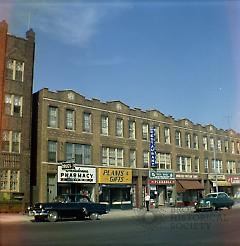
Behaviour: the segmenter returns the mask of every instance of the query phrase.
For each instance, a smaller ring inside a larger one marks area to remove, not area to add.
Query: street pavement
[[[194,211],[194,207],[169,207],[161,206],[163,207],[155,208],[151,208],[149,212],[148,210],[147,212],[145,208],[142,209],[134,208],[130,210],[113,209],[107,214],[100,216],[100,219],[109,220],[113,219],[134,218],[144,215],[146,218],[150,218],[155,215],[165,215],[184,214],[193,213]],[[27,214],[20,214],[0,213],[0,223],[8,223],[29,222],[29,223],[33,221],[34,217]],[[238,203],[233,206],[233,210],[235,208],[240,208],[240,203]]]

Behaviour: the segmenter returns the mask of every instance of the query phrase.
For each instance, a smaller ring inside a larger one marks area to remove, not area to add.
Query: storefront
[[[221,192],[225,192],[230,195],[232,191],[231,192],[232,187],[231,183],[226,180],[226,176],[221,174],[209,174],[208,177],[209,181],[210,179],[211,188],[211,192],[217,192],[215,191]]]
[[[156,207],[164,205],[173,205],[174,203],[173,194],[175,183],[175,175],[173,171],[166,171],[158,170],[154,171],[153,170],[149,171],[149,178],[148,182],[149,184],[151,201],[152,205]]]
[[[69,168],[65,168],[62,166],[58,166],[58,173],[57,194],[57,198],[55,199],[61,200],[75,202],[79,201],[80,197],[84,195],[88,196],[92,201],[95,201],[95,195],[96,173],[96,168],[88,167],[82,167],[73,165]]]
[[[134,192],[133,193],[132,178],[132,171],[131,169],[109,168],[98,168],[98,172],[99,194],[99,202],[102,203],[109,204],[111,208],[116,208],[125,209],[132,208],[133,202],[133,198],[132,196]]]
[[[240,199],[240,176],[234,175],[229,175],[227,176],[227,180],[231,185],[231,193],[228,195],[230,195],[234,198],[236,199]]]
[[[193,174],[176,174],[176,194],[177,192],[176,199],[176,205],[179,206],[186,206],[193,205],[201,196],[202,198],[202,193],[204,189],[204,186],[202,185],[200,176]]]

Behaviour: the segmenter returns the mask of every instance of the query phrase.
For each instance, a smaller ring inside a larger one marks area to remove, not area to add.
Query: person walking
[[[147,193],[145,197],[145,200],[147,211],[149,211],[150,199],[150,195]]]

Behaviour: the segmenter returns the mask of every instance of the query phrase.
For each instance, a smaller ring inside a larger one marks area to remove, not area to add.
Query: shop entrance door
[[[47,178],[47,201],[49,202],[53,202],[57,196],[57,176],[55,175],[48,175]]]
[[[158,204],[163,206],[164,204],[165,206],[165,186],[159,186],[158,189],[158,193],[159,195],[158,200]]]

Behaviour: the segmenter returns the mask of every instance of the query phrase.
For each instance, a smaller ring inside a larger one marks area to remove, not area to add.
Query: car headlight
[[[194,204],[196,207],[197,203],[197,202],[195,202]]]
[[[41,203],[39,206],[39,207],[41,210],[43,206],[42,205]]]

